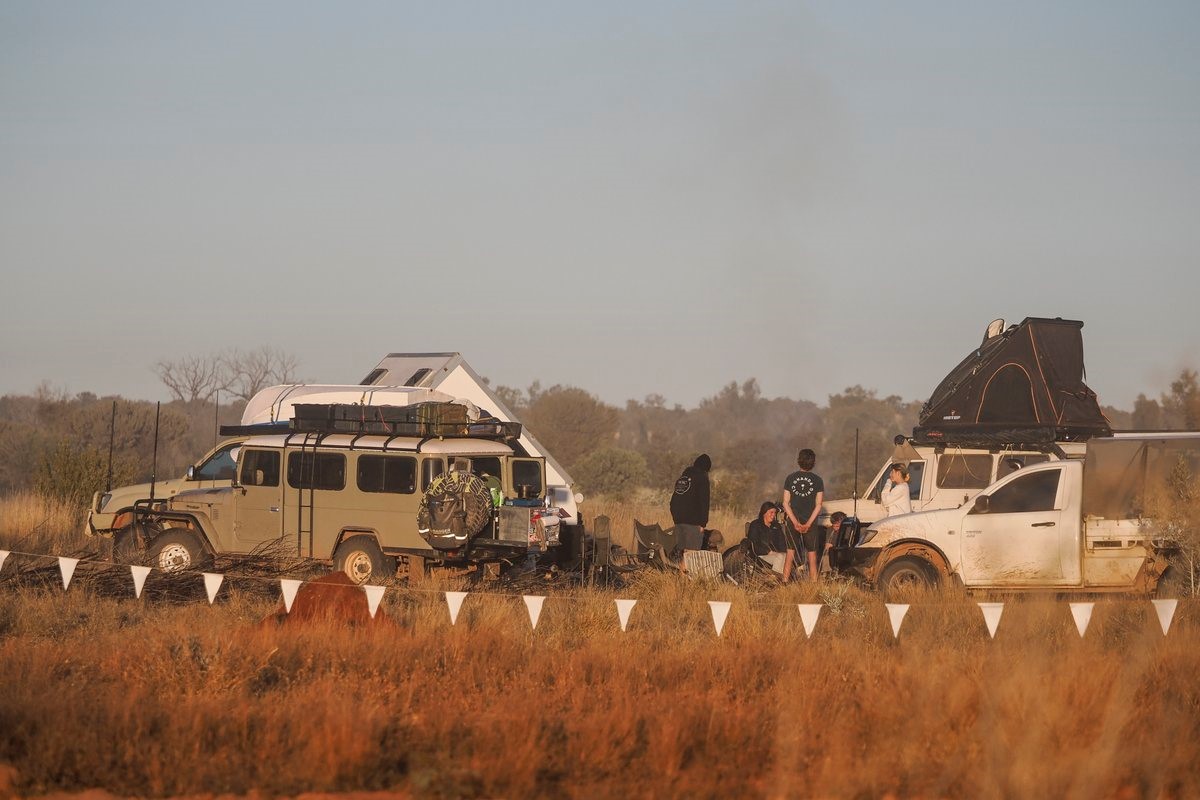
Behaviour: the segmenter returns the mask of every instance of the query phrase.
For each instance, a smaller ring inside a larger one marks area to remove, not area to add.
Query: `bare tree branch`
[[[186,401],[209,401],[220,390],[226,388],[227,381],[222,359],[218,356],[189,356],[175,360],[160,360],[154,367],[156,373],[175,399]]]
[[[254,350],[245,352],[234,350],[229,351],[221,358],[229,375],[228,388],[235,396],[247,401],[264,388],[273,385],[294,382],[297,363],[297,357],[278,349],[265,345]]]

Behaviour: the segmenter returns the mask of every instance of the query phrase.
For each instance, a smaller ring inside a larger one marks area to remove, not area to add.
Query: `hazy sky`
[[[765,393],[823,401],[850,384],[923,400],[997,317],[1054,316],[1083,319],[1089,382],[1104,403],[1130,408],[1138,392],[1159,393],[1182,367],[1200,367],[1200,47],[1200,3],[917,3],[310,3],[0,2],[0,393],[29,393],[44,379],[59,389],[166,399],[151,366],[159,359],[268,344],[296,354],[303,379],[355,383],[388,351],[457,350],[497,384],[577,384],[614,403],[656,392],[689,406],[729,381],[757,377]]]

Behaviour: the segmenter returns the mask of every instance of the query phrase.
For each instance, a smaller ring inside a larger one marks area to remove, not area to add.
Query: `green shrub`
[[[580,486],[585,492],[606,495],[618,498],[626,498],[633,491],[647,482],[649,475],[645,460],[639,453],[619,448],[605,448],[591,452],[580,460],[574,471]]]

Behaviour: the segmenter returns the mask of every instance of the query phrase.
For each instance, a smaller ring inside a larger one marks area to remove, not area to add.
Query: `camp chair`
[[[673,527],[665,530],[657,523],[646,525],[635,519],[634,524],[635,528],[634,537],[636,548],[636,558],[639,562],[652,565],[662,569],[669,567],[678,568],[678,564],[669,558],[677,546],[677,538]]]

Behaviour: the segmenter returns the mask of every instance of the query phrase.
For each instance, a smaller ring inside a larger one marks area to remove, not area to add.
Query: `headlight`
[[[100,497],[98,505],[98,511],[103,512],[108,503],[111,499],[112,495],[111,492],[104,492]]]
[[[858,542],[858,546],[864,545],[871,541],[875,537],[879,530],[873,527],[869,527],[862,535],[862,539]]]

